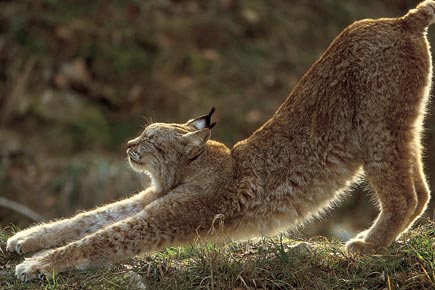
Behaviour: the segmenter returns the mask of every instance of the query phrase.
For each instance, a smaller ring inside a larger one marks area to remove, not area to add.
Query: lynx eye
[[[152,131],[151,133],[148,133],[143,136],[142,141],[143,142],[152,142],[153,138],[154,140],[155,135]]]
[[[145,147],[150,148],[150,147],[154,149],[161,154],[163,154],[164,151],[157,145],[148,138],[144,138],[143,140],[142,138],[142,143]]]

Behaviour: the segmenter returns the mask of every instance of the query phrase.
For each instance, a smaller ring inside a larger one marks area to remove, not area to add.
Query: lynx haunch
[[[26,281],[43,274],[47,276],[73,268],[84,269],[118,261],[126,257],[171,246],[187,244],[195,240],[232,240],[272,234],[294,227],[320,214],[336,200],[362,173],[379,200],[380,213],[373,225],[346,244],[346,250],[351,253],[366,253],[388,246],[424,212],[429,199],[429,190],[423,173],[421,140],[422,122],[429,95],[432,73],[431,57],[426,36],[427,27],[434,22],[435,1],[426,0],[402,17],[397,18],[357,21],[340,33],[319,59],[309,69],[271,119],[248,138],[238,143],[230,150],[223,144],[210,140],[213,109],[208,115],[180,124],[154,123],[146,127],[142,134],[129,142],[127,151],[132,168],[151,175],[153,185],[133,197],[66,219],[39,225],[18,233],[8,240],[6,249],[23,254],[42,251],[26,259],[15,268],[18,279]]]

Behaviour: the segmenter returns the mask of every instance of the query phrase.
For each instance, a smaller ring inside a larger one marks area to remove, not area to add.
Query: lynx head
[[[191,120],[183,124],[155,123],[148,125],[140,135],[127,143],[127,152],[129,163],[134,170],[144,172],[149,174],[154,184],[164,190],[176,186],[182,176],[185,165],[193,161],[201,155],[211,134],[211,129],[217,124],[211,121],[212,115],[215,111],[214,106],[208,114]]]

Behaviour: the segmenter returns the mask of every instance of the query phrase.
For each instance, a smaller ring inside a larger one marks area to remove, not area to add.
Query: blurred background
[[[130,169],[125,158],[125,142],[138,134],[145,123],[152,120],[163,122],[184,122],[193,117],[207,113],[211,106],[216,106],[218,123],[212,137],[231,147],[237,141],[247,137],[272,115],[298,80],[341,30],[357,19],[400,16],[419,1],[391,0],[326,0],[322,1],[300,0],[287,1],[271,0],[195,0],[175,1],[164,0],[130,1],[38,0],[4,1],[0,2],[0,199],[0,226],[12,223],[24,227],[39,219],[45,220],[64,216],[130,195],[147,185],[148,180]],[[376,211],[362,185],[321,222],[310,224],[298,234],[305,236],[323,235],[344,238],[365,227],[376,217]],[[425,141],[425,165],[431,188],[435,188],[435,161],[434,114],[427,115]],[[23,204],[37,215],[29,218],[21,208],[10,209]],[[429,36],[435,46],[435,29],[430,29]],[[426,214],[432,216],[432,206]]]

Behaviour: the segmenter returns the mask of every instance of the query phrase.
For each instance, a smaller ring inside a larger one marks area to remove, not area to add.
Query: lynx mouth
[[[128,160],[130,165],[133,170],[139,172],[143,172],[147,171],[146,168],[146,164],[140,161],[135,160],[130,156],[128,156]]]
[[[140,154],[135,151],[131,149],[128,149],[127,151],[128,159],[130,164],[133,169],[141,171],[144,169],[145,165],[145,163],[141,161],[140,162],[141,158]]]
[[[140,158],[141,158],[140,154],[130,148],[128,149],[127,150],[127,154],[129,158],[130,159],[136,162],[140,162]]]
[[[131,155],[129,152],[128,157],[128,159],[131,164],[134,165],[145,166],[145,163],[141,161],[140,162],[140,157],[136,155]]]
[[[130,163],[134,164],[135,165],[145,166],[145,163],[144,163],[140,161],[138,161],[134,159],[129,156],[129,159]]]

